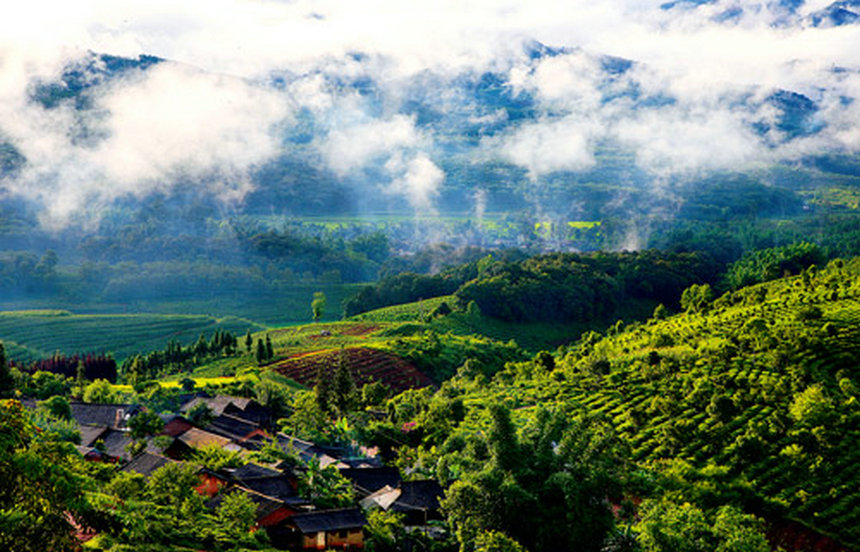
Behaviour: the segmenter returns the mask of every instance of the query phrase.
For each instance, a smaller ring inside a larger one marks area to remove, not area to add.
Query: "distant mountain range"
[[[860,177],[857,160],[849,151],[822,151],[821,144],[804,150],[804,144],[828,133],[833,101],[832,93],[733,86],[696,105],[647,80],[649,68],[631,60],[554,47],[531,40],[512,60],[489,69],[448,73],[427,70],[385,81],[385,60],[358,52],[301,73],[283,71],[246,84],[275,93],[291,103],[291,119],[278,127],[279,151],[244,168],[252,186],[237,207],[246,214],[334,214],[376,212],[462,212],[511,211],[526,208],[569,219],[598,217],[643,203],[642,197],[651,197],[655,181],[682,189],[687,184],[754,168],[753,177],[768,185],[777,180],[772,170],[834,171]],[[69,147],[79,152],[94,148],[111,136],[102,123],[112,115],[103,103],[104,95],[126,80],[143,79],[157,69],[178,64],[144,54],[135,59],[92,53],[67,65],[60,75],[30,82],[29,102],[47,113],[69,110],[77,114],[68,132]],[[706,151],[689,160],[682,150],[685,129],[692,124],[692,134],[715,131],[701,138],[718,159],[722,145],[719,125],[726,121],[727,133],[745,139],[735,150],[750,146],[759,151],[748,166],[728,160],[713,165]],[[771,12],[785,15],[773,24],[828,26],[853,24],[858,18],[860,0],[839,1],[801,20],[796,14],[800,1],[783,1]],[[9,184],[25,173],[29,162],[13,139],[0,144],[0,188],[17,189]],[[203,174],[174,172],[190,182],[232,177],[215,168]],[[664,3],[663,10],[690,10],[705,2],[687,1]],[[160,194],[199,188],[158,186]],[[842,96],[837,101],[850,106],[856,99]],[[833,67],[833,74],[854,70]],[[718,17],[729,20],[731,9]]]

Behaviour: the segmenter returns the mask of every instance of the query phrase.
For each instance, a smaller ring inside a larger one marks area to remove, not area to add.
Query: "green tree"
[[[318,322],[324,315],[324,311],[326,306],[327,300],[325,295],[322,291],[318,291],[313,293],[313,299],[311,303],[311,306],[313,317],[314,322]]]
[[[354,410],[357,400],[357,392],[354,379],[349,367],[345,351],[341,350],[338,360],[338,364],[334,375],[332,389],[334,407],[339,414],[343,416]]]
[[[314,388],[314,398],[319,411],[327,415],[332,411],[335,405],[334,391],[331,379],[325,364],[320,364],[317,370],[316,379],[316,384]]]
[[[266,348],[264,343],[262,339],[258,337],[256,344],[256,353],[255,357],[258,364],[263,364],[266,360],[267,355],[266,354]]]
[[[271,340],[267,333],[265,340],[265,346],[266,360],[270,360],[274,358],[274,354],[273,347]]]
[[[640,540],[644,552],[703,552],[711,550],[715,550],[710,525],[703,511],[690,503],[677,504],[669,501],[657,501],[644,504],[641,513],[642,518],[637,527],[640,533]]]
[[[198,468],[191,463],[171,462],[154,471],[147,482],[145,491],[147,496],[153,503],[179,510],[185,503],[193,503],[199,496],[195,488],[200,485],[200,480],[197,474]]]
[[[129,472],[117,471],[112,479],[104,488],[105,492],[123,500],[130,500],[139,498],[143,493],[146,483],[144,476],[135,472]]]
[[[515,540],[499,531],[489,530],[479,534],[475,540],[475,552],[526,552],[525,548]]]
[[[833,403],[820,384],[816,384],[806,388],[803,392],[796,394],[789,408],[790,415],[801,425],[807,427],[813,427],[826,424],[835,417],[835,412]]]
[[[230,451],[223,448],[215,443],[210,443],[202,446],[194,451],[193,458],[196,463],[211,470],[216,471],[226,468],[236,468],[241,466],[247,464],[247,460],[237,451]]]
[[[148,437],[161,432],[164,427],[164,422],[155,412],[148,410],[139,413],[130,419],[128,425],[131,437],[136,441],[140,441]]]
[[[333,466],[320,467],[319,458],[313,457],[305,465],[305,470],[299,475],[298,488],[299,494],[310,501],[319,508],[334,508],[350,506],[354,501],[354,491],[351,482],[347,479]]]
[[[89,509],[84,494],[84,480],[69,468],[76,453],[70,444],[32,440],[37,432],[22,405],[15,400],[0,400],[0,550],[27,551],[46,550],[63,552],[77,550],[79,546],[69,522],[70,517],[84,521]]]
[[[246,351],[250,355],[253,344],[253,337],[252,339],[250,328],[246,333],[244,342],[246,350]]]
[[[14,390],[14,380],[10,372],[6,357],[5,349],[3,343],[0,341],[0,398],[8,397],[11,396]]]
[[[681,306],[685,311],[695,313],[705,312],[713,298],[713,292],[709,284],[694,284],[683,291],[680,302]]]
[[[83,397],[83,401],[89,403],[114,403],[117,399],[117,398],[109,381],[102,379],[98,379],[84,387]]]
[[[216,510],[215,514],[217,521],[216,539],[225,543],[231,543],[236,540],[241,540],[248,537],[248,533],[255,526],[257,505],[245,492],[237,491],[225,495]]]
[[[54,396],[39,403],[39,407],[47,412],[50,417],[62,420],[70,420],[72,416],[71,408],[68,399],[62,396]]]

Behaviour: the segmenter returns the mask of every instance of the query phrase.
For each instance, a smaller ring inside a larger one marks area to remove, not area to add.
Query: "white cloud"
[[[434,212],[433,199],[439,193],[439,189],[445,177],[444,172],[425,154],[419,152],[406,162],[401,155],[394,156],[386,163],[385,167],[394,177],[386,192],[404,195],[416,211],[425,212]]]
[[[239,200],[249,189],[247,171],[278,153],[280,145],[278,129],[291,115],[287,98],[274,92],[249,85],[242,80],[209,74],[183,65],[165,63],[145,72],[134,72],[114,84],[94,90],[92,110],[78,112],[65,105],[49,110],[20,96],[13,110],[4,109],[2,128],[6,137],[27,159],[26,171],[19,179],[9,184],[11,191],[41,201],[47,209],[43,219],[47,225],[62,226],[86,208],[99,207],[115,199],[129,195],[142,196],[195,181],[225,201]],[[76,138],[83,124],[94,136],[86,139]]]
[[[860,25],[816,30],[803,19],[830,0],[808,1],[793,20],[766,2],[722,0],[701,7],[669,10],[635,0],[586,1],[402,0],[205,0],[80,0],[34,0],[7,7],[0,23],[0,131],[28,157],[28,172],[13,185],[13,191],[45,202],[53,219],[63,221],[85,206],[175,185],[177,174],[206,179],[213,193],[236,198],[247,190],[246,171],[284,149],[277,132],[300,105],[315,116],[315,147],[328,167],[343,177],[372,165],[384,168],[391,181],[381,184],[422,207],[431,203],[445,177],[435,162],[438,137],[418,127],[415,116],[400,113],[401,103],[429,73],[446,79],[491,69],[507,75],[514,89],[534,94],[538,117],[484,143],[484,149],[526,168],[533,179],[552,171],[586,169],[593,164],[595,143],[614,138],[633,150],[642,167],[657,173],[735,166],[833,149],[860,152],[860,108],[840,97],[860,98],[857,78]],[[88,51],[126,56],[153,55],[177,61],[93,90],[95,105],[85,122],[104,136],[86,143],[71,140],[81,115],[63,107],[47,110],[27,100],[33,78],[56,79],[64,64]],[[777,89],[795,90],[820,102],[821,134],[771,148],[749,128],[751,121],[776,118],[776,112],[761,101]],[[534,62],[523,55],[523,42],[533,40],[570,49],[570,53]],[[425,99],[444,115],[462,108],[463,97],[444,90],[425,90]],[[640,62],[613,82],[599,75],[601,54]],[[633,99],[607,99],[607,95],[634,86],[643,97],[672,97],[676,103],[632,108]],[[381,88],[370,98],[338,85],[333,75],[345,82],[370,76]],[[281,93],[249,83],[265,81],[271,73],[294,75]],[[744,10],[737,18],[720,23],[713,18],[736,5]],[[505,111],[473,114],[466,119],[504,121]],[[738,108],[746,100],[754,107]]]
[[[388,120],[372,120],[344,128],[332,130],[320,148],[329,166],[341,177],[346,176],[351,171],[360,169],[373,162],[390,156],[399,150],[415,148],[428,143],[428,139],[416,129],[414,119],[404,115],[397,115]]]
[[[658,174],[714,169],[742,169],[746,164],[766,159],[768,155],[761,144],[760,140],[747,125],[740,114],[725,110],[714,110],[692,111],[676,106],[649,111],[640,115],[620,121],[616,127],[618,141],[636,151],[637,165]]]
[[[542,175],[552,172],[565,170],[576,171],[591,167],[594,163],[592,135],[598,130],[592,121],[581,119],[577,116],[570,116],[564,119],[547,122],[540,121],[523,125],[510,135],[503,139],[498,146],[503,157],[511,162],[527,169],[530,178],[535,179]]]

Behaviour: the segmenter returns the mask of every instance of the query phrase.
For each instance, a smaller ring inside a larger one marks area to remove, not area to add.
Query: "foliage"
[[[754,516],[745,514],[730,506],[726,506],[719,508],[711,519],[700,509],[689,503],[679,504],[667,501],[645,502],[642,507],[642,519],[637,525],[643,552],[697,552],[708,550],[723,552],[767,552],[771,549],[764,535],[764,527],[762,521]]]
[[[5,348],[2,342],[0,342],[0,399],[5,398],[11,395],[14,388],[15,383],[10,371],[6,356]]]
[[[605,499],[618,494],[626,466],[624,447],[606,424],[580,416],[571,424],[567,413],[539,410],[534,429],[519,438],[506,407],[495,406],[491,409],[492,423],[487,439],[488,463],[482,454],[468,454],[460,460],[461,477],[446,492],[443,507],[463,550],[470,550],[482,532],[489,529],[503,532],[527,548],[539,550],[599,550],[613,523],[613,518]]]
[[[114,389],[108,381],[103,379],[98,379],[85,386],[83,393],[83,401],[90,403],[115,403],[119,402]]]
[[[318,458],[314,457],[303,465],[303,470],[299,473],[298,488],[299,494],[310,501],[319,508],[334,508],[350,506],[354,501],[355,497],[353,487],[350,481],[343,476],[334,466],[321,467]]]
[[[163,429],[165,423],[155,412],[148,410],[139,413],[130,419],[128,425],[130,430],[131,437],[136,440],[142,440],[147,437],[155,435]]]
[[[740,259],[729,266],[724,276],[725,286],[731,290],[735,290],[758,283],[770,281],[787,275],[796,274],[813,265],[821,265],[825,260],[825,253],[818,245],[807,242],[800,242],[784,246],[751,251],[744,254]]]
[[[193,461],[201,466],[213,471],[217,471],[226,468],[236,468],[245,464],[249,461],[236,451],[227,450],[214,443],[204,445],[196,449],[193,454]]]
[[[0,548],[11,551],[48,550],[64,551],[77,549],[68,515],[83,520],[89,510],[83,495],[83,481],[71,468],[75,452],[71,445],[33,440],[36,430],[19,402],[12,400],[0,400]]]
[[[520,321],[563,321],[600,319],[616,315],[624,303],[634,301],[649,301],[652,309],[655,303],[675,304],[682,289],[693,283],[706,281],[713,272],[713,264],[701,256],[694,254],[669,254],[651,251],[633,253],[557,254],[537,256],[515,264],[496,263],[489,267],[477,278],[467,283],[457,290],[456,295],[463,304],[475,301],[483,314],[505,320]]]
[[[325,294],[320,291],[316,291],[318,292],[314,292],[313,299],[311,303],[311,308],[314,322],[317,322],[323,317],[327,302]]]

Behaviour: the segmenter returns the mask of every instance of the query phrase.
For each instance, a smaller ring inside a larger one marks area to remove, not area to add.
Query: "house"
[[[230,486],[231,482],[230,477],[216,471],[203,467],[197,472],[200,479],[200,484],[195,489],[198,494],[207,496],[211,498],[218,494],[222,489]]]
[[[125,404],[110,404],[71,402],[70,405],[72,419],[79,425],[87,425],[109,427],[116,429],[123,429],[127,427],[128,420],[140,411],[139,405]]]
[[[367,520],[360,510],[356,508],[325,510],[293,515],[287,519],[279,531],[269,532],[274,544],[285,538],[289,541],[289,546],[305,550],[352,549],[362,549],[364,545],[364,538],[363,527],[367,524]]]
[[[252,399],[219,395],[211,398],[199,397],[194,399],[182,406],[182,412],[187,413],[196,407],[201,404],[205,405],[215,417],[225,414],[240,418],[264,427],[268,427],[271,421],[271,414],[269,410]]]
[[[231,439],[194,427],[177,436],[177,440],[193,449],[197,449],[206,446],[210,446],[214,445],[220,448],[224,448],[230,450],[238,450],[241,448],[234,445],[231,448]]]
[[[93,444],[100,444],[104,447],[102,450],[110,456],[117,459],[118,461],[131,459],[127,450],[133,441],[128,431],[123,431],[111,428],[107,428]]]
[[[154,454],[147,452],[143,452],[134,457],[131,461],[121,468],[122,471],[138,473],[147,478],[151,476],[154,471],[163,466],[174,461],[164,456]]]
[[[84,425],[79,427],[81,438],[81,443],[78,449],[87,460],[109,462],[117,462],[130,459],[126,448],[132,443],[132,439],[127,431],[123,431],[104,426],[92,426]]]
[[[427,525],[427,521],[442,519],[440,512],[440,499],[444,494],[444,489],[436,480],[415,480],[413,481],[402,481],[399,487],[400,495],[392,505],[390,509],[404,514],[404,525],[410,526]]]
[[[245,443],[253,439],[254,443],[249,443],[252,448],[259,448],[258,444],[270,438],[268,433],[258,424],[239,417],[228,414],[222,414],[217,416],[205,426],[206,430],[233,440],[239,443]],[[259,437],[261,439],[254,439],[255,437]]]
[[[195,426],[188,420],[181,416],[172,416],[164,420],[165,424],[160,434],[172,437],[177,437]]]
[[[298,495],[295,478],[276,470],[252,463],[248,463],[229,472],[232,479],[237,485],[261,494],[274,498],[295,509],[303,508],[309,505],[309,501]]]
[[[394,488],[400,484],[401,478],[399,471],[396,467],[386,467],[355,468],[341,468],[339,471],[343,476],[351,481],[359,496],[367,496],[387,486]]]
[[[386,486],[371,494],[360,501],[360,505],[365,509],[379,508],[385,511],[394,511],[404,514],[404,526],[422,526],[427,525],[428,521],[441,519],[439,508],[439,501],[445,490],[434,480],[421,480],[419,481],[403,481],[396,487]]]
[[[302,439],[282,433],[277,433],[276,439],[280,448],[286,452],[295,454],[304,462],[308,462],[312,459],[316,458],[319,462],[320,466],[324,468],[330,465],[336,465],[338,462],[338,456],[335,451],[330,449]]]
[[[175,460],[184,460],[192,457],[195,450],[203,447],[212,445],[232,451],[240,451],[243,449],[227,438],[195,427],[193,427],[175,437],[171,444],[164,449],[163,454],[166,456]]]
[[[297,510],[272,497],[268,496],[240,486],[233,486],[219,493],[210,500],[206,502],[207,506],[213,509],[217,508],[221,503],[225,497],[235,493],[243,493],[247,496],[256,504],[255,521],[257,527],[266,528],[275,526],[281,523],[285,520],[296,514]]]

